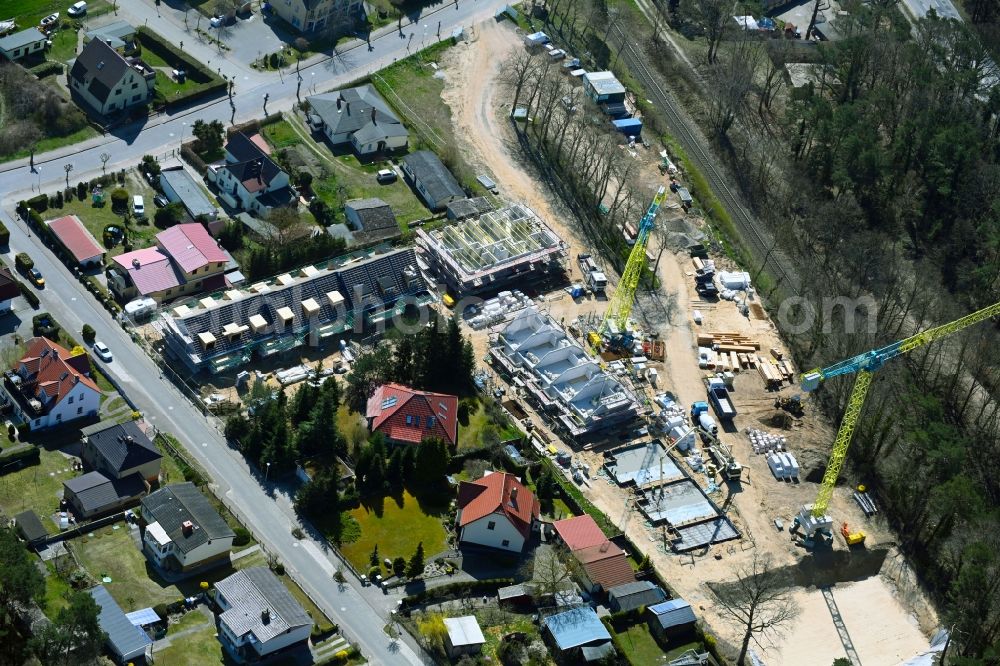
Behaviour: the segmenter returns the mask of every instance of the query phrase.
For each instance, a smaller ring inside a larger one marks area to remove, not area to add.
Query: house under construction
[[[514,204],[499,210],[486,212],[478,217],[432,231],[417,230],[417,242],[423,250],[432,268],[455,294],[472,294],[499,288],[515,279],[521,284],[530,279],[561,271],[567,254],[567,245],[529,208],[522,204]]]
[[[640,409],[636,398],[623,384],[603,370],[564,330],[551,316],[542,313],[530,305],[498,331],[490,351],[494,369],[512,378],[516,382],[523,382],[528,400],[551,419],[555,429],[577,440],[585,439],[609,428],[630,423],[638,417]]]

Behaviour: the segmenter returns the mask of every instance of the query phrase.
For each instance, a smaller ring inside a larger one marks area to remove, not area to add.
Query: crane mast
[[[655,224],[655,219],[659,208],[666,198],[666,188],[661,185],[641,221],[637,237],[630,253],[620,282],[612,297],[601,326],[601,333],[605,338],[614,339],[624,335],[628,328],[628,319],[635,300],[635,295],[645,263],[645,252],[650,234]]]
[[[914,335],[881,348],[869,351],[822,369],[812,370],[801,377],[801,387],[806,391],[815,391],[824,380],[847,374],[857,374],[834,444],[829,461],[815,502],[802,508],[796,521],[809,536],[820,530],[829,531],[833,520],[826,514],[836,483],[844,464],[874,373],[888,361],[915,349],[958,332],[968,327],[1000,314],[1000,302],[943,325],[922,331]]]

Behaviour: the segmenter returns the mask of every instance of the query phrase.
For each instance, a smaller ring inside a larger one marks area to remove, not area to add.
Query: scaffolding
[[[566,244],[529,208],[521,204],[514,204],[500,210],[487,212],[477,218],[429,232],[417,229],[417,236],[429,253],[451,273],[461,285],[478,286],[495,279],[504,271],[512,274],[534,270],[565,256]]]

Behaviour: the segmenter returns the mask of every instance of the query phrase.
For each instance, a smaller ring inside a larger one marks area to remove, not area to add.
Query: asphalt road
[[[154,426],[175,435],[210,475],[218,492],[242,517],[266,548],[279,556],[288,571],[374,664],[425,663],[428,659],[407,635],[402,642],[391,641],[382,630],[394,601],[372,587],[362,587],[348,574],[346,586],[339,586],[331,579],[339,561],[320,541],[310,538],[296,540],[290,532],[298,523],[288,497],[260,483],[241,456],[228,447],[214,419],[207,419],[172,383],[162,377],[157,366],[66,269],[12,213],[15,203],[39,187],[46,192],[65,182],[64,164],[73,164],[70,183],[88,179],[101,172],[100,153],[111,152],[110,169],[133,167],[143,154],[161,155],[178,149],[195,119],[230,121],[229,100],[223,98],[189,110],[154,118],[145,124],[35,158],[38,173],[30,173],[26,160],[0,165],[0,218],[12,233],[6,259],[11,266],[16,252],[27,251],[46,278],[47,288],[38,292],[42,310],[50,312],[70,331],[77,333],[88,323],[115,354],[113,362],[101,365]],[[403,31],[414,36],[412,40],[393,31],[373,39],[371,51],[363,42],[332,59],[321,59],[302,68],[302,95],[333,89],[382,68],[420,47],[426,24],[430,43],[441,20],[441,35],[448,35],[457,26],[470,26],[493,15],[505,0],[460,0],[458,5],[435,6],[428,18]],[[234,98],[237,122],[261,116],[264,94],[269,95],[268,112],[290,109],[297,98],[295,75],[273,76],[259,83],[237,82]]]

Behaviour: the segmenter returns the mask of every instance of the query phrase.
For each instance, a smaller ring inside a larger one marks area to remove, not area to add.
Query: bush
[[[127,191],[122,188],[116,188],[111,192],[112,210],[118,212],[122,212],[127,209],[129,196]]]
[[[40,213],[45,212],[48,208],[48,196],[44,194],[40,194],[26,201],[26,205],[30,208]]]
[[[179,202],[175,202],[158,209],[154,215],[154,223],[159,227],[170,227],[180,222],[184,215],[184,206]]]
[[[153,610],[162,621],[166,621],[169,616],[168,609],[166,604],[161,603],[154,606]]]
[[[15,265],[18,270],[25,272],[34,267],[33,259],[26,253],[22,252],[15,255]]]
[[[159,175],[161,172],[161,168],[153,155],[143,155],[141,162],[141,170],[146,173],[149,173],[153,175]]]
[[[26,443],[17,444],[0,451],[0,471],[12,468],[18,469],[28,465],[38,464],[40,460],[39,448],[32,444]]]
[[[25,283],[18,281],[18,286],[21,292],[21,294],[33,309],[37,309],[39,307],[40,301],[36,293],[25,284]]]
[[[197,170],[200,175],[204,176],[208,169],[208,165],[195,152],[191,143],[184,143],[181,148],[181,157]]]
[[[82,181],[77,184],[76,189],[76,195],[78,200],[82,201],[86,200],[88,195],[88,189],[87,184]]]
[[[50,61],[48,61],[31,68],[30,71],[39,79],[54,75],[61,75],[64,70],[64,66],[62,63]]]
[[[249,544],[252,538],[251,533],[246,529],[242,527],[236,527],[233,531],[235,535],[233,543],[234,546],[241,547]]]
[[[96,338],[96,331],[88,324],[84,324],[82,331],[82,337],[84,341],[88,344],[93,344]]]
[[[0,222],[0,246],[7,246],[9,242],[10,232],[2,222]]]

